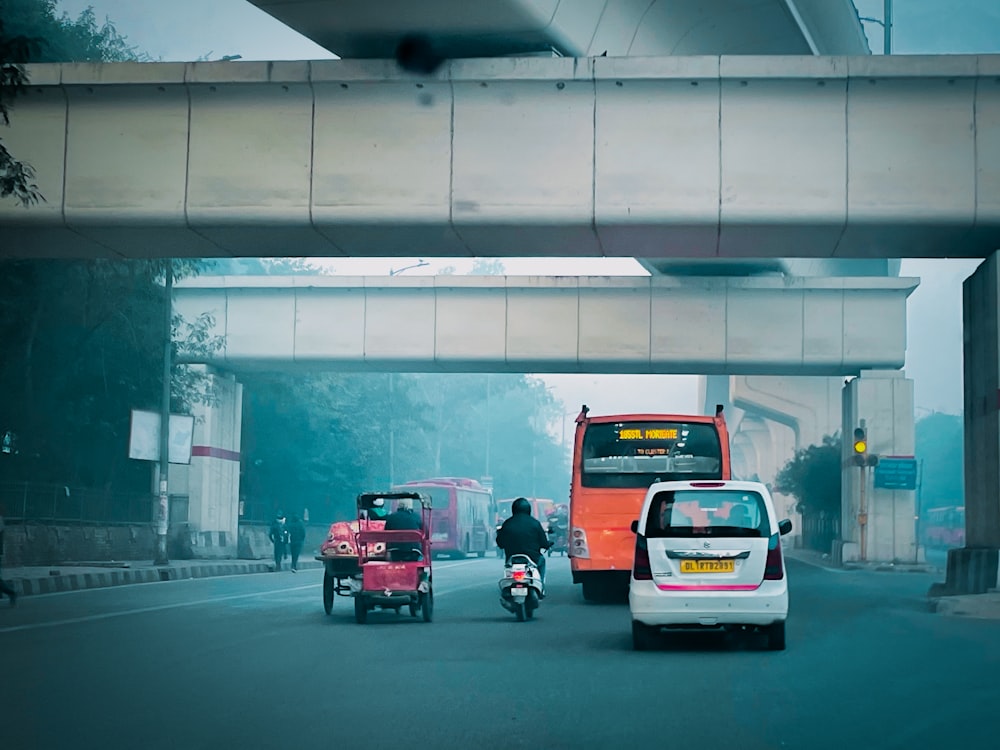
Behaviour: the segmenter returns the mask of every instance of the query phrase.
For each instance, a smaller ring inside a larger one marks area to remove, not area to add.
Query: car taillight
[[[634,556],[633,573],[634,580],[652,580],[651,566],[648,551],[648,546],[645,537],[641,536],[637,536]]]
[[[514,570],[512,573],[513,580],[518,581],[523,581],[526,576],[526,572],[523,570]]]
[[[768,545],[768,551],[765,565],[764,580],[781,580],[783,577],[783,569],[782,558],[779,534],[774,534],[769,538]]]

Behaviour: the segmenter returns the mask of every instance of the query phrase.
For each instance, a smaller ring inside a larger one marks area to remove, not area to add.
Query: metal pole
[[[485,462],[485,469],[484,476],[490,477],[490,452],[491,448],[490,441],[491,417],[491,375],[487,372],[486,381],[486,394],[487,398],[486,413],[486,439]]]
[[[884,0],[884,21],[883,25],[884,29],[884,54],[887,55],[891,54],[891,38],[893,7],[892,0]]]
[[[860,536],[860,557],[862,562],[867,561],[867,517],[866,494],[865,467],[860,465],[859,498],[859,514]]]
[[[168,482],[169,448],[169,418],[170,414],[172,334],[172,288],[173,284],[172,261],[167,259],[165,273],[165,291],[163,379],[159,455],[159,492],[156,513],[156,531],[157,541],[154,565],[164,565],[168,564],[167,551],[167,540],[169,505]]]
[[[389,377],[390,411],[389,420],[390,420],[389,441],[389,480],[390,490],[394,485],[394,421],[394,373],[390,372]]]

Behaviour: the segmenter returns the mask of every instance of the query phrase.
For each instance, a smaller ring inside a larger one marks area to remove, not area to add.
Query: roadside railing
[[[153,522],[153,497],[151,493],[122,493],[90,488],[83,488],[28,482],[0,482],[0,506],[6,523],[17,522],[125,524],[148,523]]]

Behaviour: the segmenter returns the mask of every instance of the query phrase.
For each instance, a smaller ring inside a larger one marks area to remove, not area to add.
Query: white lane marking
[[[248,575],[262,575],[273,576],[275,571],[263,571],[252,573],[231,573],[214,576],[198,576],[174,579],[167,581],[140,581],[109,585],[27,595],[33,600],[79,594],[98,591],[106,591],[118,589],[124,586],[145,586],[165,583],[180,584],[224,578],[242,577]],[[484,562],[482,559],[474,559],[455,562],[437,563],[434,569],[443,569]],[[316,568],[306,568],[299,571],[301,573],[311,571],[322,571],[322,567]]]
[[[311,584],[302,586],[292,587],[263,592],[223,596],[184,602],[138,608],[134,609],[24,625],[0,627],[0,633],[14,632],[90,622],[125,616],[219,602],[251,598],[304,590],[320,588],[323,584]],[[487,580],[435,593],[435,598],[486,585]],[[438,567],[454,567],[476,561],[466,561]],[[77,592],[58,592],[60,593],[81,593]],[[203,579],[183,579],[187,580],[205,580]]]

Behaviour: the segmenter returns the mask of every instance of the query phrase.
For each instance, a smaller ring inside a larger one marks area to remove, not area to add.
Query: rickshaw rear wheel
[[[368,610],[367,604],[362,596],[356,595],[354,600],[355,606],[355,619],[358,624],[362,624],[366,623]]]
[[[432,621],[433,613],[433,594],[431,590],[421,595],[421,608],[423,621],[428,623]]]
[[[330,616],[334,600],[335,588],[335,578],[327,574],[324,575],[323,588],[323,602],[325,613]]]

